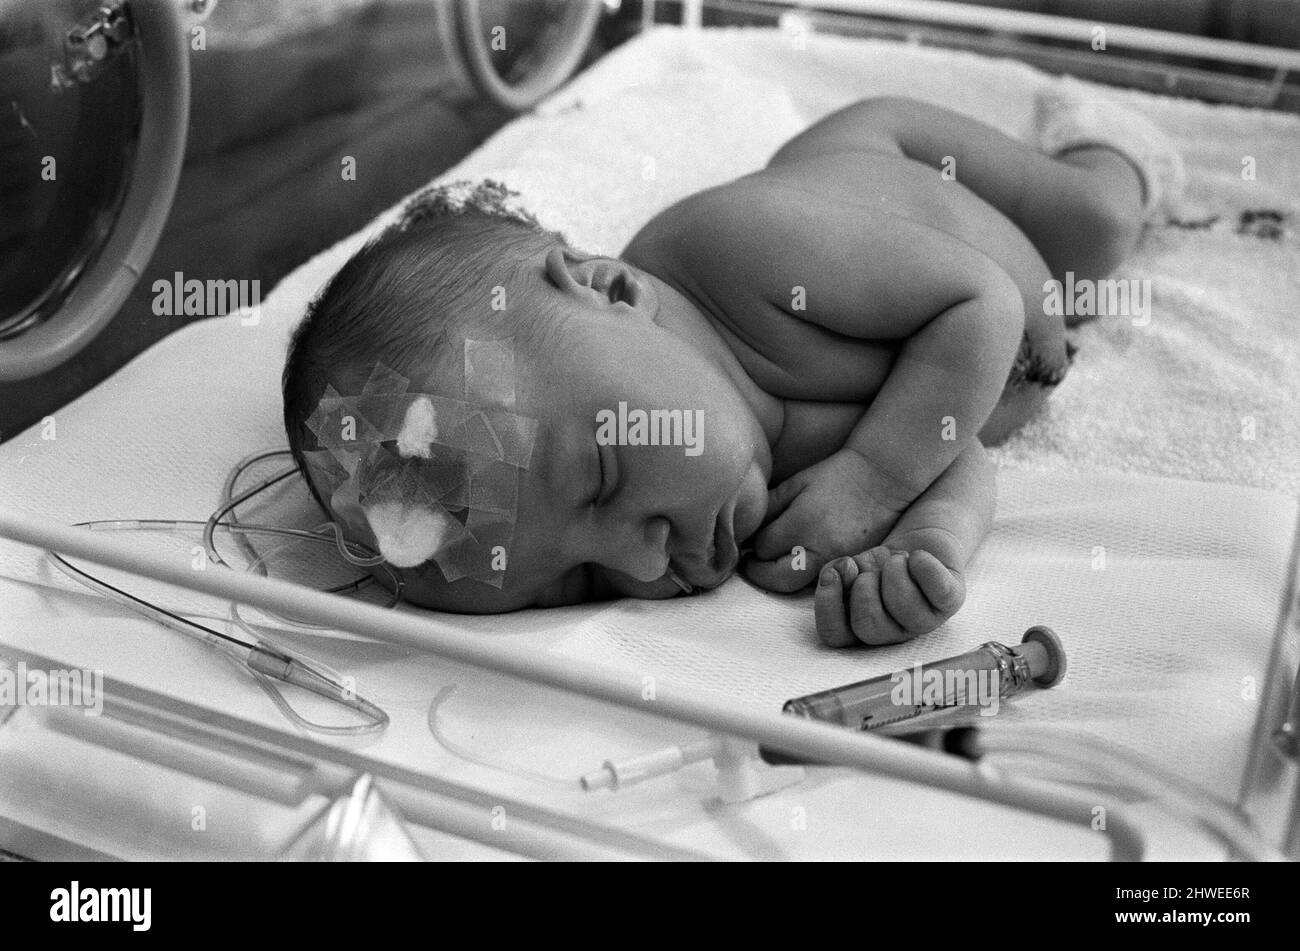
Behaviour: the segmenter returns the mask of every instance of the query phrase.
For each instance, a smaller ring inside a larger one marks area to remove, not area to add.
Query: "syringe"
[[[1047,626],[1031,627],[1015,648],[991,641],[966,654],[790,700],[783,706],[784,713],[860,730],[874,730],[941,709],[980,706],[985,700],[1009,697],[1031,682],[1043,688],[1057,685],[1066,673],[1066,657],[1059,637]],[[753,798],[755,781],[739,782],[741,756],[727,754],[727,740],[714,736],[683,746],[676,746],[618,762],[606,761],[600,769],[580,777],[580,786],[587,792],[603,789],[615,790],[676,771],[696,762],[713,758],[718,767],[720,787],[740,793],[721,795],[725,802]],[[974,760],[980,757],[973,729],[925,730],[922,723],[884,732],[889,735]],[[804,762],[761,746],[759,756],[770,765],[796,765]]]
[[[938,711],[960,708],[996,713],[998,702],[1022,690],[1029,682],[1041,687],[1054,687],[1066,674],[1066,657],[1060,638],[1046,626],[1035,626],[1026,631],[1020,644],[1013,647],[990,641],[964,654],[789,700],[783,707],[783,713],[860,730],[875,730]],[[762,750],[764,759],[771,763],[787,763],[793,760],[771,750]]]

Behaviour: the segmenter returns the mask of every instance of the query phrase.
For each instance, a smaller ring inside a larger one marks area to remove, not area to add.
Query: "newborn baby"
[[[794,592],[813,584],[817,631],[829,645],[894,643],[936,628],[964,603],[966,565],[992,525],[995,473],[982,445],[1002,440],[1036,411],[1070,366],[1065,319],[1043,303],[1049,282],[1102,278],[1131,251],[1147,218],[1178,183],[1178,160],[1154,128],[1129,113],[1066,92],[1040,102],[1037,150],[981,123],[933,105],[897,98],[864,100],[830,115],[785,144],[762,170],[679,201],[642,227],[618,258],[584,253],[508,205],[509,191],[486,182],[458,205],[444,187],[415,199],[400,222],[358,252],[320,293],[294,338],[284,375],[285,419],[290,445],[327,512],[337,484],[304,459],[317,445],[306,423],[327,388],[356,394],[378,364],[411,380],[411,392],[460,396],[465,386],[464,341],[512,341],[511,413],[537,422],[531,458],[519,477],[512,535],[496,556],[509,560],[499,587],[447,575],[422,545],[440,513],[373,530],[364,541],[402,569],[407,600],[441,610],[484,613],[624,596],[660,598],[719,585],[736,570],[767,591]],[[690,442],[637,439],[627,420],[653,410],[675,410],[695,427]]]

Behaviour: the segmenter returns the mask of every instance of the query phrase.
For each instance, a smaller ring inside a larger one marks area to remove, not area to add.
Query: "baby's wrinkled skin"
[[[1043,315],[1043,282],[1072,270],[1076,277],[1102,277],[1130,251],[1140,231],[1141,180],[1118,153],[1087,147],[1053,160],[966,117],[907,99],[874,99],[838,111],[788,142],[763,170],[689,197],[650,220],[617,259],[555,247],[528,265],[511,290],[556,306],[543,329],[516,338],[516,411],[541,423],[531,466],[521,474],[518,518],[502,590],[475,583],[446,584],[434,566],[408,573],[408,598],[473,613],[565,604],[623,595],[660,599],[680,593],[669,570],[698,587],[714,587],[736,570],[764,589],[789,593],[813,584],[817,633],[830,645],[894,643],[931,630],[958,611],[965,597],[964,568],[991,526],[995,500],[994,472],[981,443],[1003,439],[1042,404],[1049,390],[1037,384],[1005,387],[1023,335],[1037,359],[1062,373],[1067,365],[1063,319]],[[631,408],[703,410],[703,452],[691,457],[679,446],[597,445],[598,412]]]

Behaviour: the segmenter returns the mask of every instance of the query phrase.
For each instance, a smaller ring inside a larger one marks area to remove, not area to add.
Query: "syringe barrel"
[[[995,691],[999,699],[1020,691],[1030,680],[1049,687],[1059,681],[1065,670],[1064,653],[1058,638],[1048,628],[1036,627],[1026,633],[1024,642],[1012,648],[992,641],[963,654],[790,700],[783,706],[784,713],[861,730],[875,728],[942,707],[977,704]]]
[[[925,682],[938,674],[938,683],[945,683],[944,672],[951,671],[950,679],[958,677],[964,679],[968,671],[979,677],[978,671],[995,671],[999,664],[991,653],[981,648],[970,652],[872,678],[788,701],[783,708],[784,713],[836,724],[853,729],[872,729],[891,722],[912,717],[935,705],[923,703]],[[972,692],[970,703],[976,698]]]

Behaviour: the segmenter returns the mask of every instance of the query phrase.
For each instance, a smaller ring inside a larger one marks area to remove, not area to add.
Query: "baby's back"
[[[714,255],[687,259],[668,253],[708,221],[711,205],[717,201],[754,202],[767,193],[782,192],[793,213],[799,213],[799,194],[806,196],[803,212],[812,215],[828,205],[851,213],[854,208],[877,217],[906,219],[953,236],[989,257],[1038,298],[1044,281],[1050,277],[1036,250],[1016,225],[952,176],[903,156],[871,151],[842,151],[786,157],[785,149],[767,168],[685,198],[657,215],[637,233],[624,251],[623,258],[671,282],[704,287],[717,286],[718,278],[734,268],[739,250],[734,246],[716,246]],[[728,298],[710,301],[731,320],[742,320],[755,309],[756,300],[734,296],[738,289],[730,286]],[[897,240],[886,230],[876,236],[881,243]],[[774,260],[781,258],[781,247],[770,248]],[[826,220],[825,227],[835,227],[835,220]]]
[[[918,226],[953,237],[991,259],[1017,281],[1028,307],[1041,308],[1042,285],[1050,276],[1032,244],[1011,221],[959,182],[899,154],[852,150],[803,155],[784,150],[766,168],[683,199],[657,215],[636,234],[621,256],[682,291],[708,316],[758,383],[770,392],[786,398],[867,403],[883,383],[899,341],[884,332],[874,339],[868,331],[852,339],[812,326],[795,313],[816,307],[817,300],[799,301],[799,288],[808,283],[790,268],[789,234],[772,234],[760,223],[800,219],[800,228],[816,230],[820,243],[830,234],[835,255],[833,280],[847,289],[858,282],[886,248],[896,250],[901,240],[897,225]],[[731,229],[736,241],[714,241],[720,209],[730,217],[752,210],[753,228]],[[737,275],[772,275],[765,287]]]

